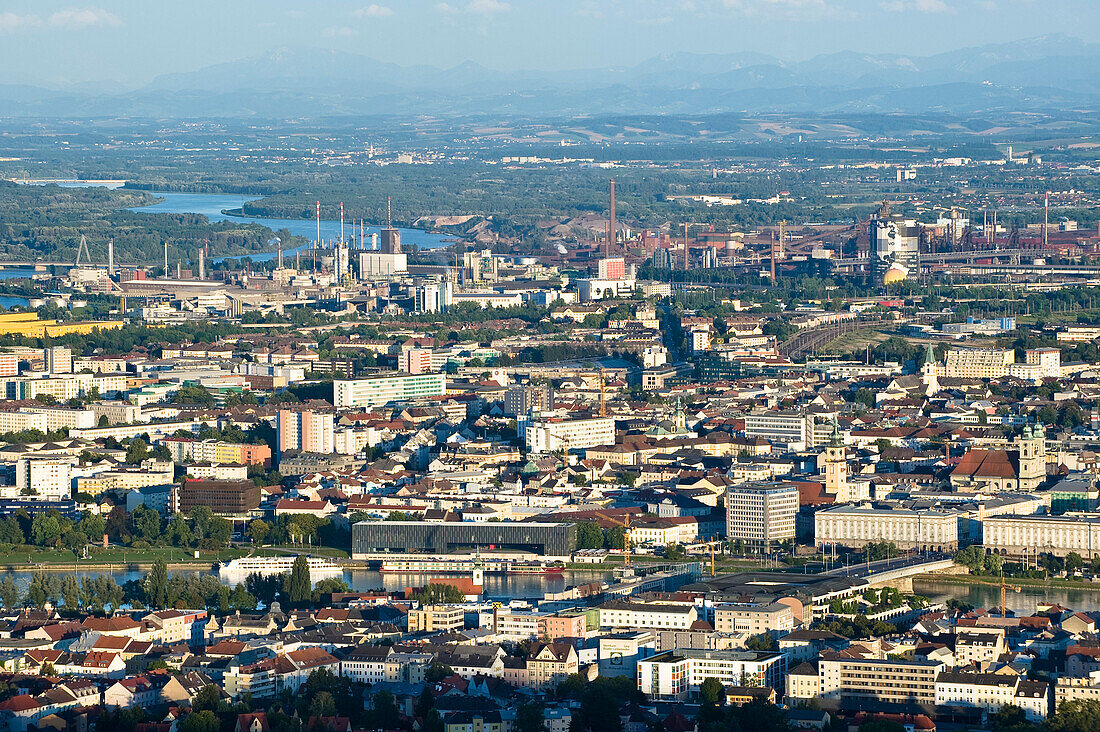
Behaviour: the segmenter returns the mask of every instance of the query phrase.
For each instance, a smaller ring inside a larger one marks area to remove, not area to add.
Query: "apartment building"
[[[316,453],[329,454],[334,452],[334,417],[333,413],[305,410],[279,410],[277,417],[278,443],[280,454],[293,450]]]
[[[947,352],[941,376],[949,378],[984,379],[999,379],[1007,375],[1009,367],[1015,360],[1014,350],[1010,349],[984,348],[967,348],[965,349],[952,349]]]
[[[786,633],[794,628],[794,618],[790,606],[776,602],[765,605],[735,604],[717,605],[714,609],[714,628],[717,633],[747,633],[754,635],[770,632]]]
[[[955,551],[958,547],[958,529],[959,517],[957,513],[932,509],[909,509],[898,507],[877,507],[868,503],[856,505],[843,505],[818,511],[814,516],[815,544],[819,547],[835,545],[850,547],[861,547],[870,542],[885,541],[894,543],[901,549],[916,549],[938,551]]]
[[[442,396],[446,394],[446,375],[441,373],[417,374],[404,374],[396,373],[392,375],[380,375],[360,379],[338,380],[334,381],[334,399],[336,408],[381,406],[388,403],[435,396]]]
[[[991,673],[964,671],[943,671],[937,678],[935,684],[935,705],[980,709],[985,714],[993,714],[1008,704],[1021,707],[1030,721],[1040,721],[1046,718],[1049,712],[1049,688],[1046,682],[1030,681],[1012,673]]]
[[[529,421],[520,420],[520,428],[525,438],[528,453],[548,453],[560,450],[582,449],[613,444],[615,440],[615,422],[613,418],[575,419],[571,420],[554,418]]]
[[[944,664],[937,661],[905,660],[901,659],[823,658],[819,660],[820,694],[823,699],[857,702],[876,702],[906,704],[910,703],[931,705],[935,703],[936,691],[936,679],[944,669]]]
[[[464,610],[460,606],[440,605],[429,605],[419,608],[411,609],[408,614],[408,629],[409,633],[460,630],[464,628]]]
[[[601,628],[643,628],[666,629],[688,629],[699,618],[695,605],[632,602],[621,600],[613,600],[599,606],[599,624]]]
[[[750,686],[780,688],[785,670],[785,658],[781,653],[769,652],[678,649],[665,652],[637,661],[637,674],[638,690],[652,698],[666,700],[682,700],[697,692],[706,678],[713,677],[726,686]]]
[[[731,541],[739,540],[755,546],[766,547],[775,542],[795,539],[795,520],[799,506],[798,488],[793,485],[776,482],[756,482],[726,487],[726,520],[727,538]]]
[[[9,495],[10,488],[3,488],[4,497],[22,497],[35,500],[54,501],[69,500],[72,496],[72,458],[20,458],[16,464],[16,480],[14,495]]]

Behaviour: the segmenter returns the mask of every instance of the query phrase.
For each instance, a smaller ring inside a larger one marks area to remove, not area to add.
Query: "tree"
[[[211,684],[207,684],[201,688],[192,701],[192,712],[200,712],[204,710],[217,711],[218,706],[222,698],[222,691],[217,685]]]
[[[131,532],[134,536],[151,543],[157,542],[161,537],[161,516],[157,511],[144,505],[139,505],[130,514],[129,521]]]
[[[158,609],[166,608],[167,604],[167,594],[169,578],[166,562],[162,559],[157,559],[145,579],[145,585],[146,595],[151,606]]]
[[[625,528],[621,526],[614,526],[606,532],[605,546],[610,549],[624,551],[627,547]]]
[[[446,603],[459,603],[465,601],[465,594],[455,586],[444,582],[429,582],[418,592],[413,595],[413,599],[423,605],[428,605]]]
[[[399,712],[393,694],[387,690],[382,690],[374,694],[372,701],[372,706],[374,717],[374,727],[378,729],[387,729],[391,730],[397,728],[399,719]]]
[[[603,531],[597,523],[592,521],[580,522],[577,526],[577,547],[580,549],[598,549],[603,547],[604,543]]]
[[[138,465],[144,460],[148,458],[149,452],[147,444],[143,439],[134,437],[132,440],[126,452],[126,463],[133,465]]]
[[[199,712],[193,712],[184,717],[179,726],[179,732],[220,732],[220,721],[213,711],[208,710],[204,710]]]
[[[1093,700],[1072,700],[1063,702],[1059,707],[1056,714],[1048,720],[1047,725],[1050,732],[1094,732],[1100,728],[1100,700]]]
[[[454,675],[454,670],[449,666],[437,661],[433,661],[426,670],[425,674],[425,678],[428,683],[434,683]]]
[[[256,519],[248,524],[247,532],[250,538],[255,545],[262,545],[264,538],[269,534],[271,527],[269,524],[261,519]]]
[[[316,694],[310,704],[309,709],[309,715],[312,717],[331,717],[336,715],[337,711],[335,701],[331,693],[325,691],[321,691]]]
[[[859,727],[859,732],[905,732],[905,726],[897,721],[871,717],[863,722]]]
[[[512,727],[513,732],[545,732],[544,704],[538,701],[530,701],[519,705],[516,709],[514,721]]]
[[[705,705],[716,706],[724,704],[725,700],[724,685],[717,679],[713,677],[706,677],[700,686],[700,702]]]
[[[778,642],[768,632],[750,637],[746,642],[745,649],[756,651],[778,651]]]
[[[1084,566],[1084,561],[1080,554],[1071,551],[1066,557],[1065,562],[1065,570],[1068,574],[1072,574],[1081,570]]]
[[[284,590],[288,601],[294,606],[310,602],[312,586],[308,561],[305,555],[297,555],[289,575],[285,575]]]

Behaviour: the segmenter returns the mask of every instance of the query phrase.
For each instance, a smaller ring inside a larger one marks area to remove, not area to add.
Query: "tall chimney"
[[[164,245],[164,278],[169,280],[168,257],[168,244],[165,240]]]
[[[605,257],[610,257],[612,254],[612,247],[616,238],[616,210],[615,187],[615,182],[613,178],[610,181],[610,209],[608,238],[605,250]]]
[[[108,273],[108,277],[113,276],[114,272],[114,262],[113,239],[110,239],[108,243],[108,259],[107,263]]]
[[[200,247],[199,251],[198,272],[198,280],[205,280],[205,249]]]

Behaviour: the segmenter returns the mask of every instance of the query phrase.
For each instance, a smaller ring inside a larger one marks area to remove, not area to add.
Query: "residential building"
[[[944,664],[936,661],[893,659],[837,658],[824,657],[819,660],[820,694],[823,699],[857,702],[909,703],[934,705],[936,697],[936,679],[944,669]]]
[[[326,454],[334,453],[334,417],[333,413],[308,410],[292,410],[280,409],[277,416],[278,443],[280,455],[291,450]]]
[[[548,453],[560,450],[573,450],[613,444],[615,440],[615,420],[609,416],[583,419],[537,418],[529,421],[520,419],[520,428],[525,438],[528,452],[535,453]]]
[[[717,651],[686,649],[679,649],[661,653],[637,662],[638,690],[654,699],[669,700],[685,700],[693,693],[697,693],[705,679],[713,677],[726,686],[769,686],[776,689],[782,682],[785,666],[785,658],[781,653],[745,651]]]
[[[716,605],[714,609],[714,630],[720,633],[748,633],[752,635],[771,633],[784,634],[794,629],[794,618],[790,606],[779,602],[764,605],[732,604]]]

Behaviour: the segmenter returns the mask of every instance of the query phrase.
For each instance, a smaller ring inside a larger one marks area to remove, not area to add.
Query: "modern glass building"
[[[472,553],[476,551],[523,551],[549,557],[567,557],[577,548],[576,525],[571,523],[501,522],[475,523],[471,522],[384,521],[355,523],[352,527],[352,559],[365,559],[381,553],[421,553],[439,555]]]

